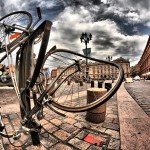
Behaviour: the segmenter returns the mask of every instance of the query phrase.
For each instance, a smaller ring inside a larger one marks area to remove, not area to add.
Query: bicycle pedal
[[[21,135],[21,133],[16,132],[13,137],[14,140],[16,140],[20,139]]]

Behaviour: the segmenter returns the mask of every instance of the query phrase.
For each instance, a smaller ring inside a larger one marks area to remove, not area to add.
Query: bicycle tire
[[[63,103],[58,102],[58,101],[54,99],[56,98],[52,99],[52,100],[51,104],[60,109],[65,111],[72,112],[81,112],[89,110],[94,108],[105,103],[106,102],[114,95],[120,86],[122,82],[124,77],[124,73],[123,68],[119,65],[112,62],[101,60],[95,58],[87,57],[83,55],[69,50],[63,49],[54,49],[50,51],[48,55],[51,56],[51,55],[56,53],[59,52],[66,52],[66,55],[71,56],[69,55],[73,54],[80,57],[84,58],[88,58],[90,60],[96,61],[102,63],[106,63],[110,65],[114,66],[119,69],[119,73],[115,86],[108,91],[104,96],[89,104],[84,105],[86,106],[78,107],[64,106]],[[50,95],[53,96],[57,91],[58,90],[57,87],[53,89],[52,88],[53,84],[49,84],[51,85],[43,92],[43,96],[44,95],[50,91]],[[66,78],[63,82],[61,83],[65,82]],[[57,78],[56,81],[58,80]]]
[[[32,16],[29,12],[25,11],[15,11],[17,12],[13,12],[9,14],[8,14],[0,19],[0,23],[2,23],[3,25],[3,23],[7,24],[8,22],[8,25],[12,25],[16,24],[16,22],[18,23],[17,26],[22,26],[22,24],[26,26],[23,26],[24,31],[25,30],[28,30],[30,27],[32,23]],[[18,37],[13,40],[6,46],[8,46],[8,50],[9,49],[16,44],[16,42],[20,41],[27,33],[26,34],[23,30]],[[4,32],[2,29],[0,32],[1,37],[3,36]],[[4,52],[6,50],[2,48],[0,51],[0,52]],[[2,42],[2,37],[1,40]],[[20,17],[19,15],[20,13]],[[18,21],[20,22],[17,22]]]

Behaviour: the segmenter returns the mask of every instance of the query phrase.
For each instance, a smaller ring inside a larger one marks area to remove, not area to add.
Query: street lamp
[[[112,56],[108,56],[107,55],[106,60],[111,61],[112,60]]]
[[[89,36],[87,33],[82,33],[80,38],[81,42],[82,44],[82,42],[85,43],[86,51],[86,56],[87,58],[88,53],[87,52],[87,42],[88,44],[91,39],[92,41],[92,35],[90,32]],[[86,58],[86,80],[88,77],[88,65],[87,67],[88,63],[88,59]]]

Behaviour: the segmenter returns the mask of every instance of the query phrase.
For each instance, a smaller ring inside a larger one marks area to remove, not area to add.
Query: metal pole
[[[88,59],[86,58],[86,79],[88,79],[88,68],[87,70]],[[87,57],[87,42],[85,40],[86,50],[86,55]]]

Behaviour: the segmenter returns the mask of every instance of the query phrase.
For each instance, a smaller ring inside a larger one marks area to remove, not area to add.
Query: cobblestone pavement
[[[86,112],[82,113],[71,113],[58,110],[62,113],[66,115],[66,117],[63,117],[46,108],[44,110],[45,118],[40,121],[43,127],[40,135],[41,145],[40,147],[36,147],[32,146],[31,138],[27,133],[22,135],[20,139],[16,141],[12,139],[10,140],[13,144],[18,146],[22,145],[22,147],[13,147],[9,142],[7,138],[1,137],[0,150],[3,146],[5,150],[29,150],[33,149],[46,150],[46,149],[55,150],[99,150],[105,149],[112,150],[119,149],[120,145],[119,123],[117,106],[116,95],[107,102],[106,118],[104,123],[94,124],[87,121],[85,119]],[[4,90],[0,89],[0,102],[3,122],[4,122],[7,132],[12,134],[13,130],[18,130],[21,128],[19,118],[20,114],[19,113],[19,109],[16,100],[17,99],[15,95],[14,90],[10,89]]]
[[[150,81],[146,80],[145,81],[143,80],[139,81],[135,81],[132,83],[125,83],[125,87],[129,93],[139,105],[145,112],[150,118]]]

